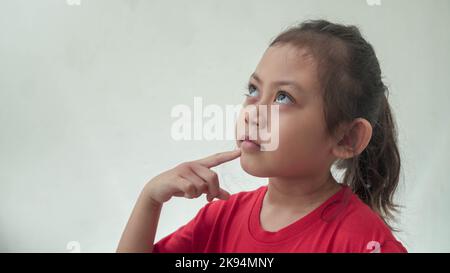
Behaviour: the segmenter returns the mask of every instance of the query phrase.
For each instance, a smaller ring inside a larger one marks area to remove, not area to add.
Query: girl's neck
[[[325,201],[340,190],[342,186],[335,180],[330,171],[324,175],[313,177],[303,178],[270,177],[269,180],[268,187],[264,202],[271,206],[285,209],[297,212],[300,212],[316,206]]]

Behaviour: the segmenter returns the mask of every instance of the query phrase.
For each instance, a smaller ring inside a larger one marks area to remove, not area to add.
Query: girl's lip
[[[247,139],[241,140],[241,144],[242,143],[246,142],[251,143],[259,147],[261,145],[255,141],[251,140],[246,138]]]
[[[244,152],[256,152],[261,150],[261,148],[259,144],[253,141],[249,140],[240,140],[240,146]]]
[[[240,141],[241,143],[245,141],[250,142],[258,146],[260,146],[260,145],[259,141],[255,140],[252,140],[248,137],[250,136],[245,136],[242,138],[240,138]]]

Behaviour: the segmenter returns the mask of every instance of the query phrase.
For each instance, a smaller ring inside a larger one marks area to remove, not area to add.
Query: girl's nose
[[[251,105],[253,106],[248,107],[244,114],[245,114],[245,123],[250,125],[254,125],[258,126],[259,125],[258,118],[258,113],[257,106],[255,105]]]
[[[267,105],[257,104],[253,104],[247,106],[244,113],[245,117],[245,121],[246,125],[251,127],[254,126],[259,129],[262,129],[266,127],[266,120],[267,112],[270,107]]]

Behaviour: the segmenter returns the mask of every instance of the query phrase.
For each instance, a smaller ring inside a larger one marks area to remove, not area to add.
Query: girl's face
[[[333,160],[332,151],[332,140],[327,133],[324,118],[322,97],[320,93],[316,62],[306,49],[299,49],[289,45],[277,45],[266,50],[249,81],[249,90],[242,109],[252,108],[257,110],[259,105],[266,105],[270,112],[272,105],[279,105],[279,133],[278,149],[268,151],[262,151],[240,140],[238,135],[237,144],[242,150],[240,161],[242,168],[249,174],[260,177],[282,177],[303,176],[321,172],[330,167]],[[246,115],[241,111],[237,126],[243,126],[249,129],[251,122],[258,128],[264,121],[269,128],[273,128],[270,118],[262,120],[258,119],[261,115],[259,111],[256,111],[257,115]],[[278,132],[270,132],[271,136]],[[259,139],[255,142],[261,143]]]

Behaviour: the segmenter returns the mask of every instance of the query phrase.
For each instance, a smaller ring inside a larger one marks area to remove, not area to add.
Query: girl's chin
[[[267,168],[264,168],[264,165],[262,161],[262,158],[253,156],[245,153],[243,153],[240,158],[240,163],[243,170],[247,173],[253,176],[258,177],[269,177],[270,175]]]

